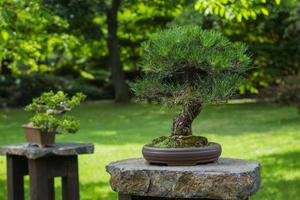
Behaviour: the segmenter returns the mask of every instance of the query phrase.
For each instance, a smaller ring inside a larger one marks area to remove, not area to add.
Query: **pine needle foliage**
[[[134,92],[139,98],[146,99],[157,100],[170,103],[172,105],[186,105],[190,102],[198,102],[202,104],[211,103],[218,103],[228,100],[236,91],[243,80],[243,77],[251,60],[246,52],[247,48],[244,44],[231,42],[219,32],[203,30],[197,26],[185,26],[181,27],[174,27],[161,31],[150,36],[149,40],[142,44],[143,52],[143,56],[142,65],[146,74],[131,86]]]

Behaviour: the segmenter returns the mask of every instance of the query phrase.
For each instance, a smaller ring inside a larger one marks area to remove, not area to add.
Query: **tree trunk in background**
[[[107,10],[107,15],[108,37],[107,42],[109,53],[109,64],[111,68],[113,85],[114,85],[115,95],[115,101],[118,102],[129,102],[130,100],[130,95],[128,86],[126,83],[122,64],[120,56],[119,43],[117,35],[118,25],[117,15],[119,7],[120,7],[121,0],[112,0],[111,8]]]
[[[8,66],[9,63],[11,63],[11,60],[7,59],[2,59],[4,60],[0,60],[0,74],[5,75],[12,75],[12,71]]]
[[[193,102],[186,105],[185,106],[184,104],[183,109],[180,114],[173,119],[172,134],[172,136],[178,135],[185,136],[192,135],[192,123],[194,119],[198,116],[201,111],[202,107],[202,104],[198,102]]]

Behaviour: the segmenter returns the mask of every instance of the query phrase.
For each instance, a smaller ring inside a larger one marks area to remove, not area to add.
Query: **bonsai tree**
[[[182,107],[181,111],[173,120],[170,137],[163,137],[153,140],[152,146],[159,147],[196,147],[208,145],[207,138],[198,136],[192,136],[192,123],[201,112],[205,104],[224,102],[230,98],[238,89],[243,79],[244,74],[250,61],[249,57],[246,53],[247,47],[239,43],[232,43],[220,33],[213,31],[207,31],[195,26],[187,26],[185,27],[174,27],[154,34],[150,36],[149,40],[142,44],[143,52],[143,59],[142,63],[145,73],[145,75],[132,85],[135,95],[141,99],[157,100],[161,102],[165,102],[169,105],[174,106],[178,105]]]
[[[85,100],[86,96],[80,92],[76,94],[70,98],[63,92],[59,91],[55,93],[51,91],[43,93],[40,97],[33,99],[32,103],[25,107],[25,111],[31,111],[35,113],[33,117],[31,118],[29,126],[35,127],[39,129],[43,133],[54,132],[58,134],[69,133],[75,133],[79,130],[80,123],[71,116],[65,114],[75,107],[80,105],[81,102]]]

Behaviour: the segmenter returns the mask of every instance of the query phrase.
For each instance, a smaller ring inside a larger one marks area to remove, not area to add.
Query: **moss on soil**
[[[210,145],[210,144],[207,139],[207,138],[201,136],[197,136],[192,135],[188,136],[172,136],[166,137],[168,136],[163,136],[153,139],[151,143],[146,146],[152,147],[163,148],[177,148],[196,147],[201,147]]]

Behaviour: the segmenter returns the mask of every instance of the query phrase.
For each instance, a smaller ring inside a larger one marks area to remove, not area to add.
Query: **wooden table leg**
[[[54,192],[54,181],[53,177],[49,177],[47,162],[41,159],[31,160],[32,159],[28,160],[29,165],[30,185],[30,192],[31,200],[54,200],[55,195]]]
[[[79,188],[78,166],[78,160],[77,156],[69,156],[66,158],[67,168],[67,175],[62,177],[62,190],[63,200],[78,200],[80,199]]]
[[[17,156],[7,155],[7,176],[8,196],[8,200],[24,200],[24,177],[28,172],[27,160],[25,157],[21,156]]]
[[[51,199],[55,200],[55,189],[54,178],[49,178],[48,181],[48,188],[49,194],[48,192],[49,196],[49,199],[53,200]]]

